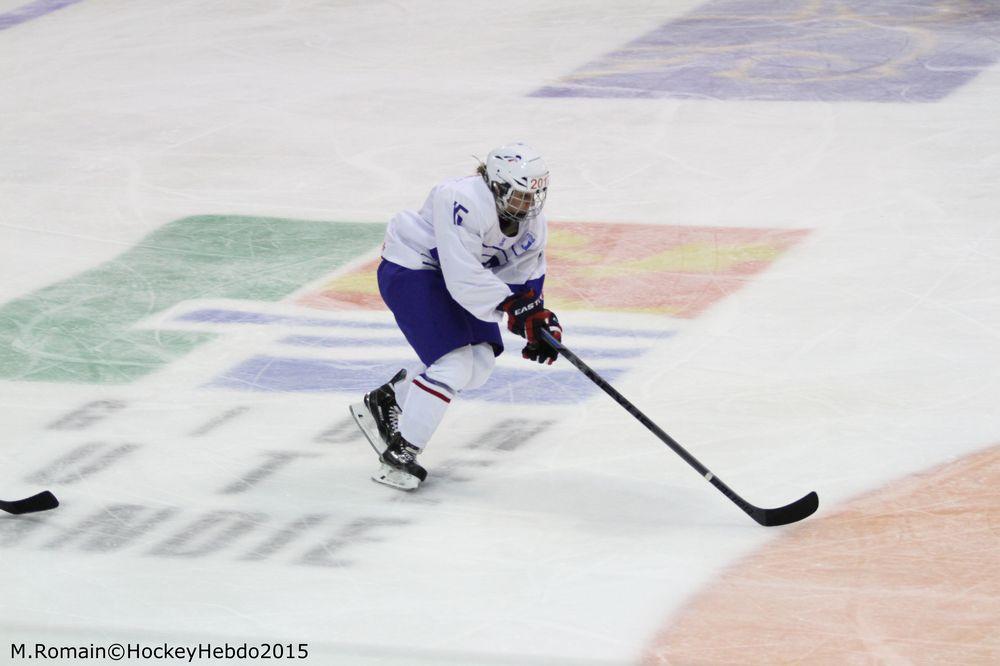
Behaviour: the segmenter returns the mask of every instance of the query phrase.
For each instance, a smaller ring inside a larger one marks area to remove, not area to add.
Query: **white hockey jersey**
[[[442,183],[434,187],[419,211],[401,211],[389,221],[382,252],[384,259],[409,269],[441,271],[449,293],[464,308],[480,320],[500,322],[503,316],[495,307],[513,293],[507,284],[520,284],[544,276],[546,269],[544,250],[547,238],[547,221],[543,213],[520,225],[517,237],[508,237],[501,232],[493,196],[481,175],[472,175]]]

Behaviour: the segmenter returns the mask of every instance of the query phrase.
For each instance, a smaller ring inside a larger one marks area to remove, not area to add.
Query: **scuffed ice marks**
[[[73,495],[56,520],[37,519],[0,520],[0,548],[103,555],[180,559],[219,558],[246,563],[277,562],[288,565],[327,567],[350,567],[359,564],[358,552],[363,546],[400,538],[400,528],[418,527],[427,507],[442,502],[457,484],[472,482],[487,469],[502,463],[506,455],[540,436],[554,424],[555,420],[524,418],[514,423],[500,423],[482,432],[436,466],[434,479],[417,494],[404,496],[391,492],[355,511],[338,503],[342,491],[330,490],[331,510],[288,515],[283,509],[294,502],[296,471],[308,466],[334,466],[344,453],[330,444],[358,444],[358,451],[368,455],[351,423],[341,419],[310,439],[317,449],[286,451],[256,451],[231,462],[235,477],[197,500],[207,506],[202,509],[146,502],[115,502],[88,507],[82,499],[112,492],[115,485],[108,480],[112,470],[127,475],[149,445],[95,440],[73,445],[26,476],[28,482],[85,489],[89,492]],[[77,434],[92,429],[128,407],[122,400],[97,400],[77,407],[50,424],[49,428]],[[288,502],[277,509],[261,501],[255,507],[254,492],[267,482],[285,484]],[[214,431],[250,409],[244,406],[227,410],[204,424]],[[223,503],[237,494],[240,498],[240,509],[211,507],[213,496]],[[203,438],[208,430],[203,426],[189,433],[190,438]]]

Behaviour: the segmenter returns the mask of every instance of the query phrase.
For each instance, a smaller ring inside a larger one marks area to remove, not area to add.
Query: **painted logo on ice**
[[[378,295],[373,260],[345,272],[342,268],[379,245],[382,225],[234,217],[188,217],[167,225],[112,261],[0,307],[0,378],[20,380],[108,384],[132,382],[177,361],[215,338],[253,329],[263,341],[244,348],[245,358],[209,381],[209,387],[260,392],[361,392],[381,382],[413,357]],[[556,310],[627,311],[691,318],[737,289],[799,239],[804,231],[552,222],[547,255],[550,276],[545,300]],[[572,367],[539,373],[529,366],[499,367],[487,385],[462,397],[487,401],[560,404],[587,400],[597,389]],[[648,331],[614,326],[573,326],[574,350],[603,364],[602,373],[611,381],[658,341],[674,334],[668,320]],[[535,240],[526,238],[509,252],[528,248]],[[511,337],[507,345],[518,350],[523,342]]]
[[[959,0],[911,0],[903,3],[890,0],[791,0],[765,3],[759,0],[719,0],[705,4],[577,70],[532,94],[543,97],[683,98],[701,100],[766,100],[912,102],[938,101],[995,64],[1000,56],[1000,12],[994,3],[970,3]]]

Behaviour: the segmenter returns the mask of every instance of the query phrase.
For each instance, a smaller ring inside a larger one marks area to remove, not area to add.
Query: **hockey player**
[[[480,387],[488,379],[503,345],[498,324],[506,315],[508,330],[527,339],[521,355],[529,360],[552,365],[559,353],[540,336],[543,329],[561,341],[561,327],[555,314],[545,308],[542,296],[546,267],[547,220],[542,212],[550,175],[540,155],[526,144],[516,143],[492,150],[474,175],[447,181],[435,186],[418,212],[402,211],[389,220],[377,275],[380,294],[421,363],[399,371],[389,382],[372,391],[350,409],[353,417],[380,456],[381,467],[372,479],[407,491],[418,487],[428,474],[416,459],[438,427],[450,402],[462,391]]]

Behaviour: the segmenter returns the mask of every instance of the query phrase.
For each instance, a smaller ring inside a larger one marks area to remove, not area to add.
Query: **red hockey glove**
[[[558,352],[541,338],[540,330],[547,330],[557,339],[561,340],[562,329],[555,314],[545,308],[541,297],[536,295],[532,289],[524,293],[511,295],[497,307],[508,315],[508,330],[527,339],[528,343],[522,351],[522,356],[527,359],[550,364],[558,358]]]
[[[512,295],[500,303],[497,309],[501,310],[507,314],[508,329],[515,334],[525,338],[530,342],[536,342],[535,332],[536,322],[545,322],[552,313],[544,308],[544,304],[541,296],[536,296],[533,289],[526,292]]]
[[[550,318],[546,323],[536,329],[537,342],[530,342],[522,349],[522,357],[529,360],[550,365],[559,357],[558,350],[546,341],[540,334],[540,329],[548,330],[552,337],[561,342],[562,329],[555,314],[550,312]]]

